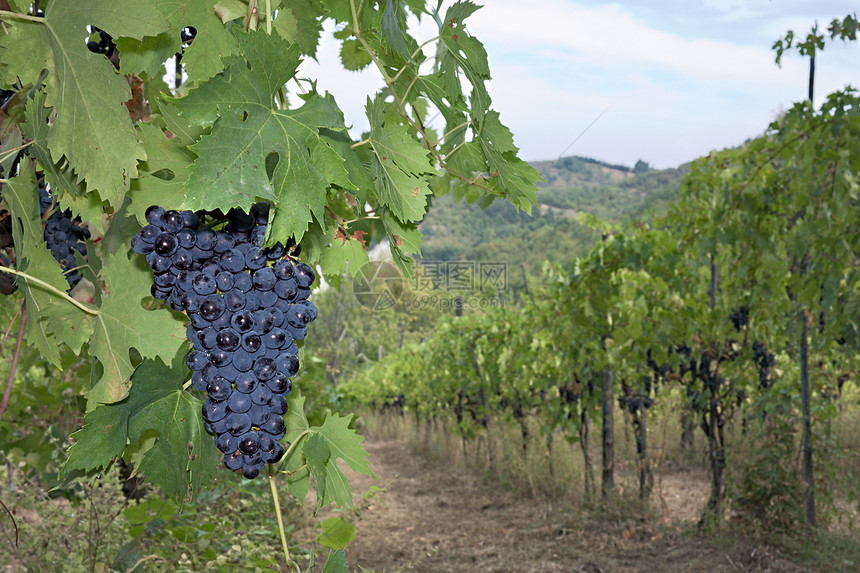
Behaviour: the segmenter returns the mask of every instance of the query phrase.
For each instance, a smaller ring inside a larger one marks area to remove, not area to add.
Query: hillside
[[[577,213],[586,212],[608,222],[619,223],[633,219],[647,219],[664,211],[667,204],[676,198],[686,167],[653,171],[640,161],[636,169],[581,157],[566,157],[555,161],[542,161],[531,163],[537,168],[545,182],[540,184],[537,195],[539,208],[533,210],[531,216],[517,211],[509,204],[499,201],[482,210],[477,204],[456,203],[451,196],[436,197],[420,229],[424,237],[422,247],[424,261],[476,261],[507,262],[510,288],[521,289],[523,285],[521,265],[533,276],[537,276],[545,259],[562,265],[575,256],[583,254],[591,247],[597,236],[595,232],[576,221]]]

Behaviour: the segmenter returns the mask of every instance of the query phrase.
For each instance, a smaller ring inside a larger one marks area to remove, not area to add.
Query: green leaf
[[[36,180],[30,162],[23,161],[19,175],[10,179],[3,187],[3,197],[9,208],[11,218],[14,223],[12,227],[18,269],[51,285],[62,293],[69,289],[60,267],[47,248],[43,236]],[[28,315],[26,338],[28,344],[38,350],[41,356],[54,366],[60,367],[60,342],[51,333],[52,328],[47,320],[47,313],[65,312],[71,304],[65,299],[22,277],[17,277],[18,284],[25,297]],[[86,330],[87,324],[79,324],[78,328]],[[76,308],[73,314],[81,315]]]
[[[384,99],[377,97],[372,103],[368,97],[366,111],[371,125],[370,144],[373,150],[372,170],[381,203],[388,206],[396,217],[405,223],[422,219],[427,207],[427,196],[431,193],[426,176],[435,172],[426,149],[410,135],[405,126],[384,121],[385,109]]]
[[[353,236],[346,236],[339,230],[335,238],[330,245],[324,248],[320,260],[320,264],[327,274],[340,275],[348,271],[350,278],[354,276],[370,261],[363,241]]]
[[[405,19],[400,9],[400,0],[387,0],[382,19],[382,35],[388,45],[397,53],[405,57],[409,57],[409,52],[406,43],[405,35],[401,27],[401,19],[405,24]]]
[[[141,225],[145,225],[145,210],[152,205],[158,205],[168,209],[178,209],[185,199],[185,189],[194,159],[194,155],[182,142],[169,139],[161,129],[151,124],[144,124],[139,125],[141,138],[146,148],[147,160],[139,165],[140,177],[131,183],[132,201],[128,211],[135,216]]]
[[[274,28],[278,33],[282,37],[299,48],[303,54],[315,57],[322,28],[322,17],[326,12],[318,0],[285,0],[280,3],[281,7],[274,22]]]
[[[195,493],[212,482],[219,459],[213,440],[205,430],[201,412],[202,402],[190,393],[182,390],[182,383],[188,374],[184,361],[184,353],[179,353],[171,368],[156,360],[145,360],[134,374],[132,387],[126,399],[113,404],[100,406],[85,416],[84,427],[73,435],[75,442],[69,451],[69,457],[60,473],[60,477],[70,477],[80,472],[88,474],[107,468],[113,459],[121,455],[123,451],[141,447],[142,442],[151,442],[141,457],[138,469],[146,478],[180,503],[190,491]]]
[[[104,56],[90,52],[84,42],[88,25],[95,25],[113,35],[140,38],[163,31],[164,23],[157,13],[154,0],[141,0],[131,3],[115,0],[93,0],[84,6],[70,2],[56,2],[46,6],[44,22],[10,20],[3,23],[9,32],[0,38],[0,49],[5,49],[0,75],[6,86],[18,80],[36,85],[44,68],[48,71],[44,89],[47,95],[45,105],[54,108],[56,116],[50,128],[47,143],[53,162],[59,163],[64,156],[77,176],[77,181],[86,180],[88,190],[115,207],[120,207],[131,178],[136,176],[136,162],[145,156],[124,103],[132,96],[127,82]]]
[[[319,524],[323,532],[317,537],[317,541],[322,545],[331,549],[340,550],[346,549],[349,543],[355,539],[356,533],[356,529],[350,521],[342,517],[332,517],[324,520]]]
[[[95,330],[91,344],[91,350],[103,368],[103,373],[92,389],[87,393],[89,411],[99,404],[115,402],[126,396],[131,384],[130,378],[135,369],[129,352],[133,347],[144,358],[160,357],[165,364],[170,363],[185,340],[184,324],[181,318],[165,309],[158,311],[149,311],[142,308],[140,301],[150,295],[151,271],[145,264],[137,264],[137,255],[132,255],[136,260],[130,260],[124,252],[117,252],[109,258],[103,269],[104,279],[108,293],[105,297],[95,320]]]
[[[317,506],[320,507],[326,497],[327,473],[327,463],[331,457],[331,452],[324,437],[317,433],[313,433],[310,437],[306,439],[303,445],[303,452],[306,462],[311,474],[314,478],[314,483],[317,496]]]
[[[62,166],[54,162],[48,147],[50,109],[44,106],[46,96],[45,92],[38,92],[34,99],[28,101],[25,109],[26,123],[22,124],[24,132],[33,142],[28,151],[29,155],[37,161],[44,172],[46,181],[62,208],[68,208],[91,228],[99,233],[104,233],[104,224],[102,220],[104,205],[99,199],[96,193],[86,193],[86,185],[78,180],[68,165]]]
[[[223,57],[239,52],[236,39],[225,26],[223,16],[230,18],[232,9],[229,5],[222,7],[223,0],[157,0],[157,10],[152,10],[151,15],[163,19],[167,24],[158,29],[158,34],[147,34],[146,38],[135,36],[139,41],[132,41],[120,37],[116,43],[122,54],[121,62],[123,73],[144,72],[151,78],[160,77],[164,73],[162,63],[178,52],[182,52],[182,63],[191,81],[202,82],[214,76],[224,68]],[[197,33],[192,43],[184,49],[181,42],[181,30],[188,26],[195,27]]]
[[[351,186],[343,165],[343,158],[320,137],[320,128],[344,130],[342,115],[332,101],[311,93],[301,108],[290,110],[275,110],[275,93],[294,74],[299,62],[298,51],[276,35],[257,34],[239,35],[244,58],[230,57],[224,72],[177,102],[186,117],[199,123],[214,122],[211,133],[191,148],[199,157],[189,180],[185,209],[241,207],[246,210],[260,198],[271,200],[275,206],[275,213],[269,229],[269,242],[285,241],[292,236],[299,240],[314,217],[323,221],[327,187],[331,184],[347,187]],[[278,159],[271,182],[266,169],[266,157],[275,153]],[[220,117],[215,117],[215,109],[220,110]]]
[[[322,573],[347,573],[348,568],[344,551],[335,551],[330,553],[323,568]]]
[[[372,58],[357,39],[350,38],[343,41],[340,52],[341,61],[345,69],[352,71],[359,71],[365,68],[372,63]]]

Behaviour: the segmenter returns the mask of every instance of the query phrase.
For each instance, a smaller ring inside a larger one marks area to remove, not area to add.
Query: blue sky
[[[770,45],[790,28],[805,36],[816,19],[823,28],[832,19],[857,11],[857,3],[838,0],[703,0],[698,2],[674,0],[600,2],[564,0],[484,0],[484,7],[467,20],[467,28],[487,47],[493,79],[489,85],[495,108],[513,132],[525,160],[555,159],[560,155],[585,155],[613,163],[632,165],[640,157],[655,167],[672,167],[761,133],[778,112],[806,96],[809,63],[794,52],[785,58],[781,69],[775,65]],[[373,72],[353,73],[337,68],[337,42],[328,37],[321,46],[318,65],[310,61],[303,71],[319,80],[319,87],[332,92],[357,131],[367,127],[362,115],[365,97],[382,84]],[[816,60],[816,103],[827,94],[848,84],[860,87],[860,41],[846,46],[840,43],[829,44]],[[427,21],[414,32],[419,39],[433,37],[434,31]],[[596,122],[572,145],[577,136],[600,115]]]

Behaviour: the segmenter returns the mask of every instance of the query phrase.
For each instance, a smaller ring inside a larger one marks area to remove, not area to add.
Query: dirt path
[[[356,538],[347,551],[348,561],[380,573],[407,571],[434,573],[458,572],[503,573],[558,572],[573,573],[745,572],[794,573],[803,571],[755,547],[733,547],[719,551],[693,535],[683,534],[679,528],[656,526],[642,518],[598,519],[523,497],[485,483],[472,473],[434,463],[412,453],[406,443],[371,438],[364,442],[379,480],[349,473],[358,504],[371,485],[385,489],[384,493],[376,493],[366,505]]]

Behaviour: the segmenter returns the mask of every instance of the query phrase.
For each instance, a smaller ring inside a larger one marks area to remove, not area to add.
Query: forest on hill
[[[538,184],[536,207],[529,213],[515,209],[511,204],[497,201],[484,208],[477,202],[456,201],[452,194],[433,197],[430,209],[419,229],[423,235],[422,260],[426,262],[470,261],[505,261],[511,270],[508,286],[516,292],[523,290],[522,265],[529,274],[537,277],[544,262],[563,264],[587,252],[600,235],[582,217],[587,214],[609,223],[621,224],[636,220],[647,220],[665,212],[671,202],[677,200],[681,183],[688,166],[661,170],[651,169],[641,160],[635,168],[610,164],[590,158],[571,156],[552,161],[532,162],[544,181]]]

